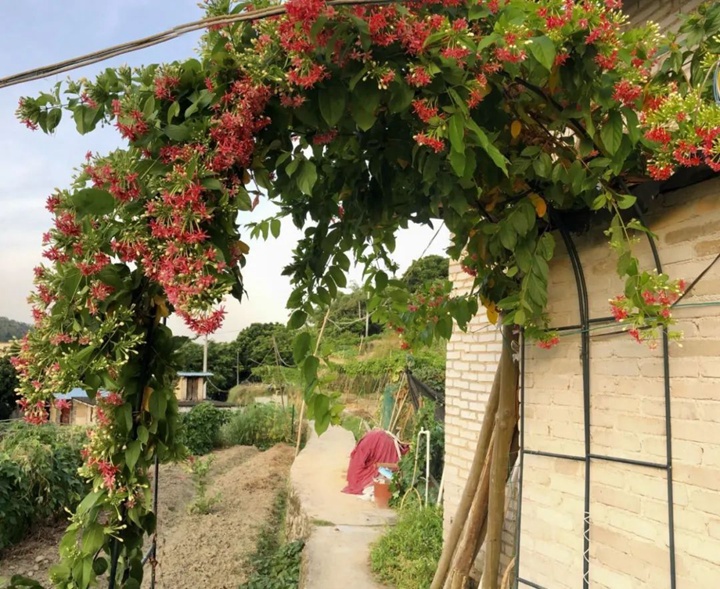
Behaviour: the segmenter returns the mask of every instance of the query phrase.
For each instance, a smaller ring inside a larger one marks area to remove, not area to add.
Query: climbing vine
[[[637,202],[627,187],[650,179],[665,180],[678,168],[704,165],[720,170],[720,109],[712,101],[708,74],[719,57],[720,5],[707,5],[687,21],[680,37],[661,36],[656,25],[629,27],[618,0],[421,0],[405,3],[288,0],[281,15],[262,17],[267,4],[206,0],[208,16],[248,13],[257,19],[209,28],[203,39],[198,58],[135,69],[107,69],[96,78],[58,84],[52,91],[21,100],[18,114],[28,127],[52,132],[67,111],[81,134],[112,124],[126,141],[125,147],[108,154],[90,154],[71,186],[47,198],[55,223],[44,238],[46,263],[36,269],[36,292],[31,297],[36,325],[15,362],[22,379],[22,406],[29,421],[43,422],[50,393],[76,386],[108,392],[99,405],[100,424],[89,434],[84,471],[94,488],[77,509],[61,546],[63,561],[52,573],[57,587],[88,587],[106,572],[121,587],[138,587],[142,579],[141,549],[144,536],[154,531],[146,473],[155,455],[176,455],[177,406],[170,386],[179,341],[162,322],[171,313],[177,314],[198,334],[212,333],[223,323],[222,297],[244,295],[243,265],[250,251],[241,233],[246,227],[252,237],[278,236],[284,216],[305,231],[285,272],[293,282],[290,327],[301,327],[318,306],[328,305],[345,284],[352,257],[364,265],[373,308],[404,329],[407,343],[450,336],[454,320],[463,329],[482,303],[490,318],[521,326],[547,348],[557,339],[545,329],[549,263],[554,253],[553,227],[569,215],[607,215],[609,235],[627,288],[612,306],[639,333],[673,322],[666,300],[682,291],[680,283],[641,268],[631,250],[635,235],[646,230],[631,214]],[[396,231],[411,224],[429,224],[440,217],[453,235],[449,252],[474,279],[472,293],[459,298],[442,286],[423,301],[411,300],[403,283],[388,276]],[[335,407],[315,387],[318,364],[307,333],[296,341],[294,355],[307,379],[306,400],[317,423],[326,428]],[[256,219],[253,212],[261,199],[277,204],[273,218]]]

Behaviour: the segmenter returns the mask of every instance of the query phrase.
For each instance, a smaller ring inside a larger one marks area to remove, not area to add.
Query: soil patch
[[[295,450],[288,445],[278,445],[264,453],[253,447],[238,446],[213,452],[215,458],[211,471],[210,494],[220,493],[220,500],[209,515],[192,515],[187,512],[194,493],[190,476],[181,465],[162,465],[160,469],[158,547],[156,585],[158,589],[194,589],[202,586],[211,589],[234,589],[245,580],[248,573],[247,559],[254,553],[259,531],[270,515],[274,499],[279,489],[287,482]],[[39,530],[21,543],[3,553],[0,562],[0,578],[20,573],[33,578],[48,586],[48,570],[57,559],[57,547],[66,523],[61,522]],[[146,578],[150,576],[149,564],[146,568]]]

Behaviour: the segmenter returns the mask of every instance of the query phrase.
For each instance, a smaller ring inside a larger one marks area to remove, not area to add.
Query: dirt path
[[[162,465],[160,474],[159,517],[159,542],[156,587],[160,589],[194,589],[200,587],[211,589],[236,589],[247,573],[246,559],[253,554],[259,530],[268,517],[277,492],[287,481],[295,450],[288,446],[279,445],[263,453],[252,447],[234,447],[213,452],[215,458],[211,473],[210,494],[220,493],[220,500],[209,515],[190,515],[187,508],[193,497],[193,487],[188,473],[179,465]],[[4,553],[0,565],[0,577],[8,577],[14,574],[26,574],[47,585],[48,569],[57,558],[57,546],[65,524],[42,529],[23,542]],[[146,577],[151,573],[147,567]]]

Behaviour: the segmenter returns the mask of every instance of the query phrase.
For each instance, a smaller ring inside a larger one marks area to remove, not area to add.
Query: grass
[[[371,568],[379,580],[398,589],[423,589],[430,586],[442,551],[442,531],[443,527],[442,510],[435,506],[424,508],[414,503],[400,510],[396,524],[371,547]]]

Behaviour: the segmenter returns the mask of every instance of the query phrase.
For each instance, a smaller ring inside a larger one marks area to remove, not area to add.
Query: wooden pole
[[[518,381],[518,368],[512,357],[512,329],[506,326],[503,330],[503,351],[499,365],[500,379],[499,401],[497,415],[496,445],[493,449],[488,508],[486,548],[486,559],[482,577],[482,589],[497,589],[498,584],[500,551],[505,510],[505,490],[508,472],[510,448],[517,419],[516,410],[516,401]]]
[[[295,452],[295,456],[297,456],[300,450],[301,439],[302,437],[303,420],[306,402],[303,395],[298,423],[298,429]],[[328,307],[321,326],[316,343],[314,353],[315,357],[318,353],[321,340],[329,317],[330,309],[330,305]]]
[[[496,430],[494,430],[479,483],[476,490],[461,540],[458,544],[452,568],[446,586],[453,589],[465,587],[470,574],[471,569],[483,540],[486,530],[490,482],[490,474],[493,451],[495,444]]]
[[[457,544],[463,530],[486,459],[493,430],[495,426],[495,419],[499,401],[500,371],[498,366],[489,397],[474,456],[462,496],[449,532],[443,546],[443,550],[430,589],[442,589],[444,585]],[[501,364],[505,355],[510,355],[511,361],[511,351],[503,346],[501,357]]]

